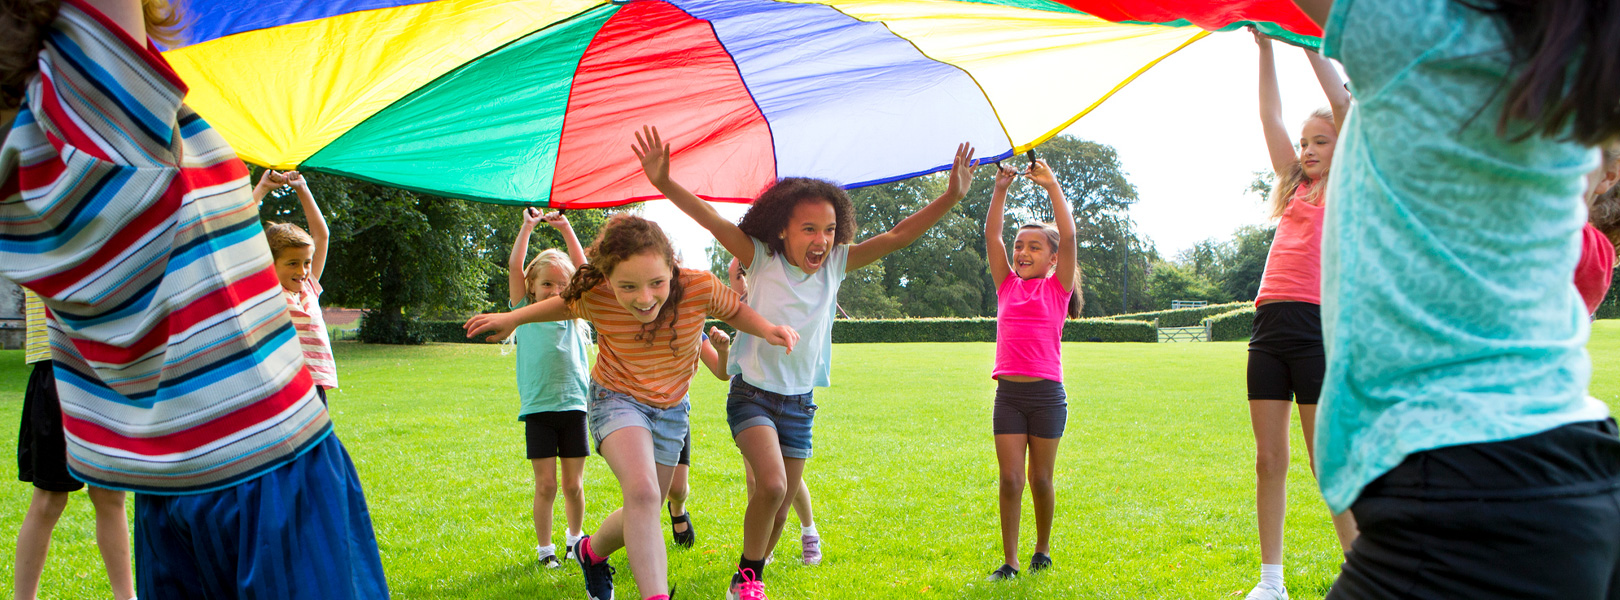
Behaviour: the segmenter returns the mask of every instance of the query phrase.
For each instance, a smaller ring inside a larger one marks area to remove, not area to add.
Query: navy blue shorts
[[[225,489],[206,493],[170,496],[135,494],[135,552],[137,596],[166,599],[280,598],[357,600],[389,597],[367,505],[351,460],[334,432],[298,458],[259,477]]]
[[[732,377],[727,402],[727,419],[734,438],[744,430],[757,426],[769,426],[776,430],[783,456],[788,458],[807,459],[812,457],[812,430],[816,408],[811,393],[784,395],[761,389],[746,382],[739,375]]]
[[[992,413],[993,435],[1025,435],[1047,439],[1060,439],[1065,431],[1067,415],[1066,391],[1062,383],[1044,379],[1032,382],[1015,382],[999,378]]]

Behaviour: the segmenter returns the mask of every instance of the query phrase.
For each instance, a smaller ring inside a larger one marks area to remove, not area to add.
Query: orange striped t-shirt
[[[605,281],[587,292],[569,307],[574,316],[590,321],[596,330],[599,352],[591,377],[603,387],[628,395],[645,404],[662,409],[676,405],[685,397],[698,361],[702,330],[707,315],[724,320],[735,316],[741,305],[740,296],[707,271],[680,269],[679,279],[684,291],[680,302],[675,309],[674,343],[671,349],[671,326],[665,322],[656,329],[650,342],[643,334],[642,324],[618,303],[609,284]]]

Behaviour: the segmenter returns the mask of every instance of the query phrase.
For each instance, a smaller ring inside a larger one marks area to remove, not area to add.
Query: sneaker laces
[[[765,594],[763,581],[759,580],[753,570],[745,568],[740,571],[742,581],[739,585],[739,589],[738,600],[768,600]]]

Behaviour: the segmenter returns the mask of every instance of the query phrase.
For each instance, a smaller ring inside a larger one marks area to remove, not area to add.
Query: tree
[[[1193,266],[1160,261],[1154,264],[1149,276],[1148,293],[1154,300],[1154,309],[1170,309],[1174,300],[1204,301],[1214,304],[1226,302],[1228,297],[1215,283],[1197,272]]]
[[[717,240],[712,240],[706,250],[706,255],[708,259],[710,272],[719,278],[723,281],[728,281],[729,273],[729,264],[733,257],[729,251]]]

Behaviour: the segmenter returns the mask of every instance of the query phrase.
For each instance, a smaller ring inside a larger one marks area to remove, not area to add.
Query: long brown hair
[[[1080,317],[1084,306],[1084,299],[1082,290],[1083,282],[1083,271],[1080,266],[1077,258],[1073,283],[1073,291],[1068,305],[1067,316],[1072,319]],[[1061,244],[1060,233],[1055,225],[1042,222],[1031,222],[1021,226],[1015,236],[1026,230],[1040,231],[1044,234],[1049,247],[1053,249],[1054,254],[1062,249]],[[1012,277],[1018,277],[1015,273]]]
[[[1313,186],[1307,197],[1312,203],[1320,205],[1322,196],[1326,186],[1320,185],[1321,181],[1312,181],[1306,176],[1302,165],[1295,159],[1286,173],[1280,173],[1278,179],[1273,186],[1269,199],[1271,206],[1271,219],[1277,219],[1283,215],[1300,185],[1309,183]],[[1311,113],[1307,120],[1321,120],[1332,126],[1335,122],[1331,110],[1327,108],[1319,108]],[[1324,172],[1319,180],[1326,179],[1326,172]]]
[[[620,262],[643,253],[653,253],[662,258],[671,271],[670,291],[654,320],[644,324],[636,339],[645,341],[650,346],[655,342],[658,328],[667,323],[671,331],[669,344],[672,351],[676,349],[675,328],[677,318],[675,311],[683,296],[680,267],[671,244],[657,224],[645,219],[631,214],[619,214],[610,218],[586,252],[587,260],[573,275],[561,296],[567,304],[574,305],[590,290],[606,281]]]
[[[1537,134],[1561,139],[1569,127],[1569,137],[1583,145],[1596,146],[1620,138],[1620,64],[1620,2],[1608,0],[1458,0],[1461,4],[1496,18],[1504,31],[1511,60],[1510,81],[1504,81],[1505,103],[1497,121],[1498,136],[1508,137],[1510,123],[1516,120],[1528,121],[1532,126],[1510,139],[1521,140]]]
[[[28,81],[38,69],[39,57],[47,31],[60,12],[61,0],[0,0],[0,39],[10,40],[0,50],[0,112],[8,112],[20,106]],[[147,36],[166,46],[173,47],[182,42],[181,15],[174,2],[167,0],[141,0]]]

